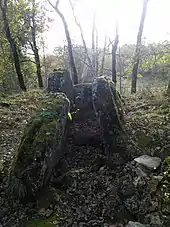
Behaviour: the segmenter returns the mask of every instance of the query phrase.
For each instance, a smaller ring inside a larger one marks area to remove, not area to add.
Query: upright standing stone
[[[59,71],[54,71],[53,75],[52,75],[48,78],[48,82],[47,91],[50,92],[54,93],[58,92],[62,92],[67,95],[68,98],[72,100],[74,95],[74,89],[72,80],[68,71],[61,70]]]
[[[102,128],[103,132],[103,136],[105,148],[107,154],[111,158],[110,156],[114,153],[119,153],[121,145],[125,145],[123,129],[122,130],[123,118],[123,114],[119,97],[116,93],[117,92],[112,82],[107,79],[103,77],[100,77],[95,79],[92,85],[92,101],[95,113],[101,128]]]

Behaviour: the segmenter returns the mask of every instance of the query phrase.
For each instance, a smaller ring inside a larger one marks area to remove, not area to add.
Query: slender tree
[[[122,92],[122,68],[121,59],[120,46],[119,49],[118,59],[119,65],[119,89],[121,95]]]
[[[96,67],[96,53],[95,48],[96,50],[95,45],[95,14],[93,15],[93,19],[92,34],[92,63],[93,75],[95,75]]]
[[[168,89],[167,90],[168,96],[170,96],[170,81],[169,79]]]
[[[116,23],[116,35],[115,40],[113,45],[112,43],[112,80],[115,84],[117,83],[116,72],[116,54],[119,41],[118,27]]]
[[[32,0],[32,8],[30,16],[30,20],[31,34],[31,39],[33,40],[29,41],[32,51],[33,51],[36,65],[36,70],[38,81],[39,88],[43,88],[43,82],[41,72],[41,65],[40,60],[39,53],[37,45],[36,36],[37,36],[36,32],[37,28],[36,20],[35,16],[36,18],[36,7],[35,0]]]
[[[101,65],[100,75],[103,75],[105,62],[106,49],[107,41],[107,36],[105,33],[105,38],[104,45],[102,58]]]
[[[99,62],[99,55],[98,40],[98,32],[96,27],[95,30],[95,76],[99,75],[98,74]]]
[[[21,71],[19,56],[17,49],[17,47],[14,38],[12,36],[9,25],[7,15],[7,0],[0,0],[0,7],[2,14],[3,21],[4,25],[4,30],[5,36],[9,43],[11,50],[14,62],[16,72],[18,77],[19,85],[23,92],[27,90],[25,84],[23,75]]]
[[[131,89],[131,93],[136,93],[137,77],[138,70],[140,58],[141,41],[143,32],[144,25],[146,14],[148,2],[150,0],[143,0],[143,10],[141,16],[140,24],[138,33],[137,37],[136,50],[135,49],[134,63],[132,73],[132,80]]]
[[[74,60],[72,46],[72,42],[71,40],[69,31],[66,19],[65,18],[61,11],[60,11],[58,7],[60,2],[60,0],[58,0],[56,1],[56,5],[55,6],[48,0],[49,3],[55,10],[60,17],[63,23],[65,31],[67,41],[68,45],[68,51],[69,59],[69,63],[71,68],[72,76],[74,84],[78,84],[78,77],[76,68]]]

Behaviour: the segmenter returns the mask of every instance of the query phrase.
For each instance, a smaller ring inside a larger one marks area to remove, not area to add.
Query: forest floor
[[[44,190],[35,203],[25,204],[20,204],[16,201],[8,199],[5,191],[5,187],[7,180],[7,176],[13,159],[16,153],[25,125],[30,117],[36,110],[43,95],[43,91],[33,91],[0,99],[0,227],[23,226],[27,227],[80,226],[116,227],[117,226],[124,227],[129,221],[140,222],[146,225],[137,225],[129,224],[128,227],[143,226],[157,227],[161,226],[170,227],[170,160],[166,157],[170,156],[170,100],[158,91],[145,91],[137,95],[125,99],[124,107],[126,122],[125,128],[128,136],[128,141],[127,150],[131,155],[131,159],[123,166],[110,169],[101,162],[103,153],[100,148],[95,148],[92,146],[80,146],[73,145],[69,153],[73,153],[67,161],[67,167],[69,171],[64,175],[67,176],[67,186],[60,182],[60,190],[52,186]],[[149,171],[137,165],[134,159],[144,154],[159,157],[166,166],[169,164],[169,169],[162,166],[157,170],[153,171]]]

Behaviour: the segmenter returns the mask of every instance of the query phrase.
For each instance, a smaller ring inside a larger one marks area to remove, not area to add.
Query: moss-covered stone
[[[100,77],[95,79],[92,85],[92,99],[93,107],[94,109],[100,125],[103,131],[103,136],[105,147],[107,154],[110,154],[118,151],[118,147],[125,146],[125,142],[124,137],[123,128],[122,128],[124,120],[123,113],[120,96],[116,90],[114,83],[107,79],[103,77]]]
[[[64,70],[56,70],[48,79],[48,85],[47,90],[48,92],[52,92],[56,93],[57,92],[61,92],[65,93],[70,100],[72,100],[74,95],[74,89],[72,80],[68,71]]]
[[[49,93],[44,99],[41,104],[36,113],[30,120],[25,128],[24,134],[22,138],[14,161],[10,172],[9,181],[9,191],[18,197],[23,198],[27,195],[34,196],[39,189],[44,186],[48,183],[51,176],[52,172],[56,166],[63,154],[63,146],[66,139],[67,126],[68,124],[70,109],[70,102],[64,94],[60,93],[53,94]]]

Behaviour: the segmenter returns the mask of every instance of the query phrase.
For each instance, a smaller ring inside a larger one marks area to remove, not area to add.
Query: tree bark
[[[105,39],[104,44],[103,53],[102,57],[101,66],[100,74],[103,75],[105,62],[106,46],[107,42],[107,35],[105,35]]]
[[[30,43],[31,48],[34,54],[35,61],[36,65],[36,71],[38,82],[39,88],[43,88],[43,83],[41,71],[41,65],[39,56],[39,52],[37,47],[36,36],[36,32],[35,15],[34,10],[36,6],[35,5],[35,1],[33,0],[32,3],[32,9],[33,11],[31,17],[31,23],[32,21],[31,27],[32,43]]]
[[[120,47],[119,48],[119,61],[118,59],[119,63],[119,68],[120,72],[119,79],[119,90],[121,95],[122,91],[122,67],[121,60]]]
[[[35,27],[33,26],[31,27],[32,37],[32,42],[33,42],[31,46],[33,53],[34,51],[34,55],[36,66],[36,71],[38,82],[39,88],[43,88],[43,82],[41,72],[41,66],[40,62],[39,53],[36,42],[36,36]]]
[[[17,51],[17,47],[13,38],[12,37],[8,22],[6,13],[7,3],[5,0],[4,3],[0,0],[0,7],[2,12],[2,16],[4,24],[4,27],[5,35],[10,45],[14,62],[16,72],[18,77],[19,85],[22,90],[23,91],[25,92],[27,90],[25,84],[22,72],[21,71],[20,63],[19,58],[18,52]]]
[[[95,76],[99,75],[98,74],[99,62],[99,56],[98,41],[98,32],[96,28],[95,27],[96,34],[95,39],[96,37],[95,42],[96,40],[95,51]]]
[[[167,92],[168,96],[170,96],[170,78],[169,81]]]
[[[95,54],[96,56],[95,49],[95,15],[93,16],[93,20],[92,35],[92,66],[93,76],[95,76],[96,68],[96,59]]]
[[[132,80],[131,89],[131,93],[136,93],[137,77],[139,63],[140,59],[140,55],[141,41],[144,25],[146,14],[147,9],[147,5],[149,0],[142,0],[144,1],[143,4],[143,9],[141,17],[139,29],[137,37],[136,49],[135,52],[134,63],[132,73]]]
[[[112,46],[112,80],[115,84],[117,83],[116,70],[116,54],[119,41],[118,29],[116,25],[116,35],[114,43]]]
[[[59,0],[57,0],[55,7],[49,0],[48,1],[49,3],[55,10],[60,17],[63,23],[65,31],[67,41],[68,45],[69,62],[70,64],[72,75],[73,80],[74,84],[78,84],[78,77],[76,68],[74,60],[72,48],[72,44],[69,31],[68,26],[66,20],[64,16],[61,12],[58,7],[59,3]]]

